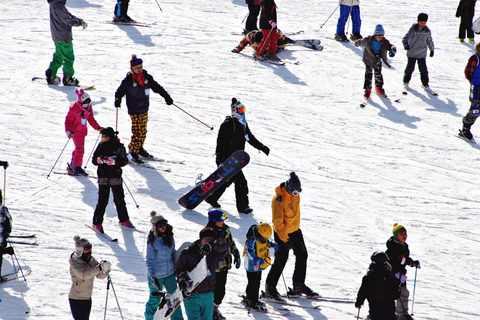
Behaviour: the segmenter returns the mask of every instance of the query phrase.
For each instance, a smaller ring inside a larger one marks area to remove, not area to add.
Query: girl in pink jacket
[[[72,138],[75,145],[75,149],[72,154],[72,160],[68,168],[69,173],[76,175],[86,175],[85,171],[82,168],[85,138],[88,133],[87,126],[87,121],[97,131],[101,129],[94,117],[90,97],[82,88],[74,91],[77,94],[78,98],[76,102],[70,104],[70,108],[65,121],[65,130],[68,138]]]

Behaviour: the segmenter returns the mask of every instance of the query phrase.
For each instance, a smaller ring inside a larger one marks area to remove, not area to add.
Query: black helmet
[[[386,263],[389,259],[385,252],[381,251],[375,251],[371,256],[371,260],[373,264],[378,264],[380,265]]]

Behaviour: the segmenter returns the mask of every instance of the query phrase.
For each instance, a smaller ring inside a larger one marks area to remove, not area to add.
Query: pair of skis
[[[437,93],[430,88],[431,87],[421,85],[422,88],[427,92],[433,96],[438,96],[438,93]],[[369,98],[365,98],[365,96],[362,101],[360,103],[360,107],[362,107],[362,108],[366,106],[369,100]],[[402,94],[405,95],[409,94],[408,93],[408,89],[404,87],[402,90]],[[387,95],[385,94],[377,94],[381,97],[387,99],[389,99]],[[400,102],[400,99],[396,99],[393,101],[397,102]]]

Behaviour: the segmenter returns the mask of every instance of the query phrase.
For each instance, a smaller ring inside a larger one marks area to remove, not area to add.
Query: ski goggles
[[[77,247],[76,250],[79,251],[83,250],[84,251],[91,251],[92,247],[93,246],[89,243],[81,247]]]
[[[159,220],[155,225],[157,227],[163,227],[167,225],[168,221],[165,219],[161,219],[163,220]]]
[[[237,108],[237,113],[240,115],[242,115],[246,112],[246,108],[243,106],[244,107]]]
[[[287,183],[286,185],[286,189],[294,196],[297,196],[302,192],[291,188],[291,186]]]

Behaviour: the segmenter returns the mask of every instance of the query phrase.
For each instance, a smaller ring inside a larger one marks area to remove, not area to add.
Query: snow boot
[[[214,208],[221,208],[221,206],[218,202],[218,201],[213,202],[213,201],[210,200],[210,202],[208,199],[204,201],[206,202],[212,206]]]
[[[253,211],[254,210],[249,207],[244,208],[246,209],[240,210],[239,209],[239,213],[248,214],[252,213]]]
[[[142,147],[141,147],[138,153],[138,155],[146,159],[153,159],[154,157],[150,154]]]
[[[338,35],[336,34],[334,38],[335,40],[343,42],[349,42],[349,41],[346,36],[347,35],[343,34]]]
[[[131,161],[136,164],[140,164],[139,165],[144,164],[144,163],[139,157],[138,153],[136,153],[130,152],[130,156],[131,155],[133,159]]]
[[[353,33],[351,37],[351,40],[354,41],[364,38],[363,37],[359,32],[357,33]]]
[[[319,295],[319,294],[310,289],[310,288],[303,283],[294,283],[294,287],[293,290],[295,294],[304,294],[311,297],[318,297]]]
[[[125,227],[130,228],[135,228],[133,224],[132,224],[130,220],[128,220],[124,222],[120,222],[119,220],[119,224],[120,224]]]
[[[271,55],[267,55],[267,59],[273,61],[281,61],[281,59],[275,54]]]
[[[365,99],[369,99],[371,94],[371,89],[365,89],[364,97]]]
[[[70,77],[68,78],[64,76],[63,79],[63,85],[66,86],[75,86],[79,85],[79,80],[73,77]]]
[[[472,140],[473,138],[473,136],[471,132],[470,133],[470,128],[464,126],[461,131],[460,129],[459,132],[459,136],[466,138],[464,139]]]
[[[48,84],[53,85],[59,85],[61,81],[61,79],[57,76],[52,76],[52,71],[49,69],[47,69],[45,73],[46,75],[46,80]]]
[[[92,225],[95,230],[103,234],[104,234],[104,230],[102,224],[97,224],[99,225],[94,224]]]
[[[267,284],[265,286],[265,298],[271,299],[282,302],[285,300],[283,299],[282,299],[280,294],[278,292],[275,287],[272,287]]]
[[[219,308],[219,306],[218,304],[214,304],[214,308],[212,320],[224,320],[226,319],[221,313],[218,308]]]

